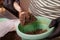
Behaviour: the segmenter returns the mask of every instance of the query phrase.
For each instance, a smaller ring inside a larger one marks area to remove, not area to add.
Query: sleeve
[[[4,0],[3,3],[4,8],[11,12],[11,13],[17,17],[18,17],[18,11],[14,9],[16,8],[13,7],[13,3],[16,1],[18,4],[19,2],[18,1],[20,0]]]

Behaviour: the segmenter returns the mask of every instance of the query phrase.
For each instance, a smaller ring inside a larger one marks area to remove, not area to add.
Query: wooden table
[[[13,32],[11,32],[7,33],[4,37],[0,38],[0,40],[21,40],[21,39],[14,30]],[[16,17],[9,12],[7,10],[5,13],[1,14],[0,13],[0,18],[7,18],[12,19],[16,19]],[[60,38],[54,38],[56,39],[52,39],[55,40],[60,40]]]

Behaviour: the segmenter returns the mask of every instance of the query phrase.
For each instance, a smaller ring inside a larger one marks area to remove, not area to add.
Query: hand
[[[22,11],[21,7],[15,2],[14,1],[14,5],[15,9],[19,12],[19,17],[21,25],[25,25],[32,22],[36,20],[36,19],[30,12],[26,11]]]
[[[23,12],[19,13],[19,17],[21,24],[21,25],[25,25],[33,22],[34,21],[36,21],[36,19],[31,13],[24,11],[26,12]]]
[[[52,20],[50,26],[49,24],[50,29],[51,27],[55,27],[54,31],[53,32],[48,38],[50,39],[55,38],[59,36],[60,36],[60,16],[59,18]]]

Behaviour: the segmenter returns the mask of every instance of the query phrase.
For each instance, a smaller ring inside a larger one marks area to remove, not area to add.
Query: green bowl
[[[17,26],[16,29],[17,34],[23,39],[21,40],[36,40],[43,39],[49,36],[53,31],[54,27],[50,28],[48,27],[51,21],[50,19],[43,17],[38,16],[36,17],[37,19],[38,20],[34,22],[25,26],[24,25],[24,29],[18,22],[16,25]],[[32,35],[26,34],[23,32],[27,32],[37,30],[35,29],[40,29],[47,30],[47,32],[40,34]]]

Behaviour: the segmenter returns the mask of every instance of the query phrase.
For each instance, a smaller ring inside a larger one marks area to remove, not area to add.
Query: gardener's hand
[[[26,12],[21,12],[19,15],[20,20],[22,25],[25,25],[34,21],[36,21],[36,19],[33,15],[28,12],[24,11]]]
[[[21,7],[15,2],[14,1],[14,5],[15,9],[19,12],[19,17],[21,25],[25,25],[32,22],[33,21],[37,20],[36,19],[30,12],[26,11],[22,11]]]
[[[54,31],[53,32],[48,38],[50,39],[55,38],[59,36],[60,36],[60,16],[59,18],[52,20],[50,26],[49,24],[50,29],[51,27],[55,27]]]

